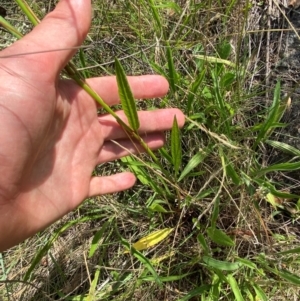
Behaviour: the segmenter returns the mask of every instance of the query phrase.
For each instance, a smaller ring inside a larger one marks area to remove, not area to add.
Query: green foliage
[[[261,60],[254,63],[256,52],[250,57],[251,43],[258,37],[254,30],[251,35],[245,30],[252,4],[246,3],[242,10],[238,1],[217,2],[193,1],[180,2],[144,1],[102,1],[94,0],[94,16],[89,39],[96,45],[91,52],[80,50],[73,63],[84,70],[79,73],[71,65],[68,74],[78,76],[74,79],[110,114],[116,118],[113,112],[90,87],[85,86],[83,79],[101,74],[116,74],[122,107],[128,119],[129,126],[120,123],[133,142],[146,147],[137,133],[140,126],[137,114],[137,110],[178,107],[186,114],[186,126],[180,130],[175,118],[171,133],[167,134],[166,145],[155,155],[148,153],[150,157],[141,155],[122,158],[120,162],[105,164],[99,167],[106,176],[115,171],[131,170],[137,177],[137,184],[130,192],[89,200],[51,232],[40,233],[41,240],[33,246],[24,244],[20,248],[27,249],[25,260],[16,260],[12,254],[1,257],[1,265],[7,276],[1,278],[0,285],[20,268],[20,261],[26,267],[19,278],[40,285],[39,277],[45,273],[39,269],[42,257],[49,255],[55,268],[47,267],[61,278],[45,285],[53,298],[68,300],[134,300],[138,298],[148,300],[228,300],[271,300],[298,297],[300,290],[299,240],[294,229],[299,226],[300,199],[297,179],[300,153],[296,146],[280,140],[284,135],[280,132],[287,126],[283,121],[288,108],[288,98],[281,98],[283,88],[279,81],[271,90],[274,95],[270,105],[265,99],[265,82],[249,84],[259,80]],[[170,85],[170,94],[161,100],[150,100],[145,104],[135,103],[125,73],[135,74],[158,73],[166,77]],[[71,262],[79,261],[75,270],[71,264],[63,266],[54,251],[60,239],[75,241],[73,230],[84,233],[83,250],[76,254],[77,246],[72,245],[67,254]],[[149,250],[135,250],[129,243],[163,228],[175,228],[164,244],[160,244]],[[73,270],[80,271],[81,282],[70,294],[63,291],[65,282],[72,282]],[[0,17],[0,24],[19,39],[24,31],[14,28],[14,18],[9,19],[12,24]],[[16,299],[13,285],[6,282],[6,291]],[[43,300],[35,292],[30,300]],[[267,199],[272,194],[274,206]],[[128,250],[130,254],[124,254],[124,247]],[[38,6],[29,5],[34,11]],[[173,289],[166,289],[165,282]],[[294,293],[287,297],[287,291]]]
[[[132,129],[136,131],[138,130],[140,125],[138,117],[137,112],[136,104],[132,93],[123,68],[119,61],[115,58],[116,74],[120,98],[122,106],[122,107]]]

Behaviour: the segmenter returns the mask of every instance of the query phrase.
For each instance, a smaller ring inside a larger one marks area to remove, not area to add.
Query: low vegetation
[[[276,59],[276,52],[270,45],[270,38],[280,48],[278,37],[284,32],[282,28],[271,28],[288,18],[282,8],[275,6],[277,21],[265,12],[269,9],[264,2],[246,1],[107,1],[93,0],[93,24],[85,44],[73,61],[81,77],[118,74],[125,96],[121,106],[128,107],[131,130],[136,131],[135,105],[131,102],[123,71],[129,75],[158,73],[166,77],[170,84],[170,92],[164,99],[154,99],[137,105],[139,110],[171,107],[179,107],[186,114],[186,126],[180,131],[175,120],[171,133],[167,133],[166,145],[153,156],[143,155],[126,157],[117,162],[97,166],[94,173],[100,175],[131,169],[139,179],[134,188],[125,192],[86,200],[81,206],[45,231],[0,255],[0,300],[199,300],[297,300],[300,293],[300,250],[299,246],[300,188],[299,184],[300,152],[297,147],[286,142],[289,114],[293,107],[293,94],[282,82],[281,78],[271,74],[272,59]],[[15,3],[4,1],[2,5],[7,11],[6,20],[24,35],[32,26]],[[29,0],[29,5],[40,19],[54,6],[53,1]],[[11,33],[2,29],[1,46],[7,47],[14,39]]]

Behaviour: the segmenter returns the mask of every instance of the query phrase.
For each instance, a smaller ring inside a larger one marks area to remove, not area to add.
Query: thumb
[[[35,73],[52,79],[57,77],[60,72],[68,62],[74,54],[76,50],[70,48],[81,45],[87,34],[90,26],[91,16],[91,0],[61,0],[53,11],[46,16],[39,25],[38,25],[27,35],[19,41],[11,46],[9,50],[10,54],[26,53],[35,52],[31,55],[27,55],[23,57],[26,65],[30,64],[31,70],[35,70]],[[54,51],[60,49],[66,49],[63,51]]]

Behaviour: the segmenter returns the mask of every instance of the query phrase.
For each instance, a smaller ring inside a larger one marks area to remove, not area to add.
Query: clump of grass
[[[258,56],[253,60],[251,44],[258,36],[251,31],[251,12],[258,8],[231,0],[224,3],[196,2],[120,1],[95,1],[93,23],[89,37],[96,47],[92,49],[82,49],[75,61],[83,77],[115,73],[115,57],[119,59],[126,73],[136,74],[157,72],[165,76],[170,81],[170,93],[166,98],[147,102],[148,108],[177,106],[185,112],[187,121],[185,128],[180,132],[175,120],[166,145],[155,157],[131,156],[114,163],[98,167],[95,172],[108,174],[120,170],[129,169],[135,173],[139,181],[132,190],[118,194],[88,200],[75,211],[42,233],[3,254],[0,261],[3,272],[0,285],[3,299],[38,300],[201,300],[289,300],[299,295],[299,238],[297,234],[299,227],[299,187],[283,179],[300,168],[299,150],[277,139],[284,124],[282,120],[289,105],[289,98],[281,95],[282,87],[279,79],[272,89],[272,100],[265,101],[264,78],[258,75],[263,58]],[[133,104],[128,103],[133,133],[138,127]],[[46,2],[40,1],[31,6],[37,14]],[[130,93],[121,79],[125,88],[124,95]],[[276,151],[284,156],[272,155]]]

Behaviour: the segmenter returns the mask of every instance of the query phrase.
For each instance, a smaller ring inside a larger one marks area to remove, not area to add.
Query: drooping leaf
[[[117,81],[119,94],[122,106],[123,109],[125,114],[128,119],[129,124],[133,130],[137,131],[138,130],[140,125],[139,122],[136,105],[134,98],[127,79],[126,75],[122,66],[119,61],[115,58],[115,64]]]
[[[133,248],[134,248],[139,251],[147,249],[154,246],[159,243],[167,237],[173,230],[173,228],[167,228],[159,230],[153,232],[146,236],[140,239],[140,240],[133,244]],[[128,253],[128,250],[126,250],[125,253]]]

